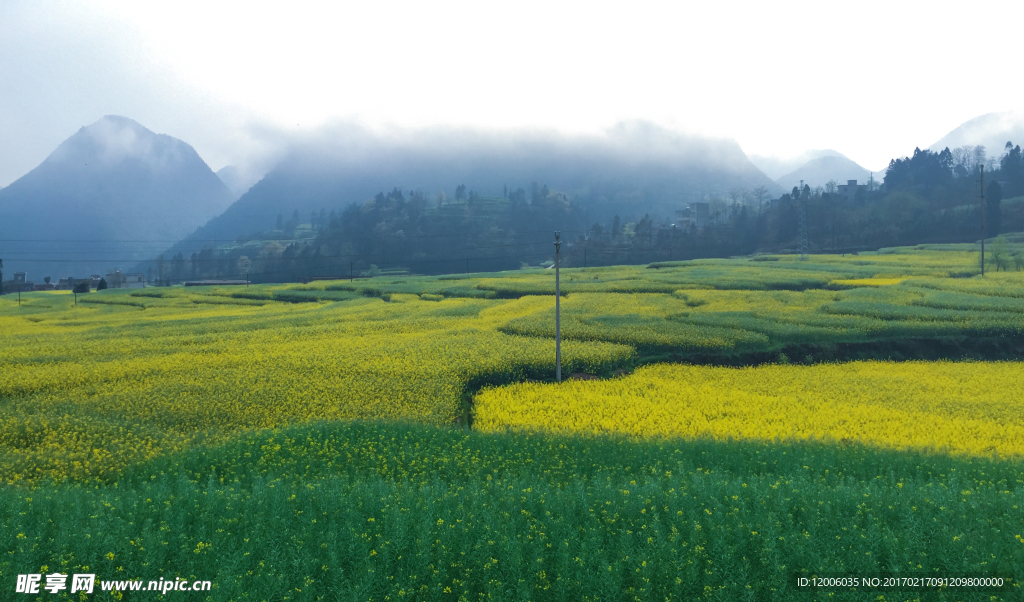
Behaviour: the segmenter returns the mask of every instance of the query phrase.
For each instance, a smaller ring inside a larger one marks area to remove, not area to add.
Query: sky
[[[384,133],[439,125],[505,131],[522,129],[596,133],[624,120],[645,119],[678,131],[735,139],[748,154],[789,157],[808,149],[835,149],[873,171],[919,146],[925,148],[962,123],[981,114],[1021,109],[1024,81],[1006,67],[1018,52],[1016,27],[1024,13],[1019,2],[983,2],[948,7],[934,2],[414,2],[190,2],[0,0],[0,185],[4,187],[40,163],[64,139],[106,114],[122,115],[190,143],[214,170],[230,165],[264,171],[291,141],[329,124],[353,122]]]

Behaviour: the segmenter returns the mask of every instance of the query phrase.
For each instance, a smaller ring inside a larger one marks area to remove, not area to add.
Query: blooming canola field
[[[1024,414],[1019,390],[1024,367],[1024,273],[977,274],[976,253],[967,245],[924,246],[842,256],[769,256],[561,270],[564,383],[554,383],[554,276],[552,269],[437,277],[408,276],[244,287],[165,287],[88,293],[38,292],[0,300],[0,593],[21,573],[96,572],[100,579],[188,578],[212,581],[207,600],[718,600],[867,599],[865,591],[799,592],[794,576],[841,572],[912,574],[960,572],[1006,576],[1006,589],[941,593],[940,600],[1019,600],[1024,582]],[[928,591],[869,591],[870,599],[930,600]]]
[[[448,426],[460,419],[463,389],[475,379],[523,377],[549,369],[551,346],[546,341],[501,333],[492,327],[540,299],[498,303],[463,297],[440,302],[359,298],[342,304],[280,303],[264,306],[194,303],[196,296],[184,294],[148,299],[146,309],[116,303],[70,306],[72,297],[66,294],[37,295],[22,305],[22,316],[7,302],[8,315],[0,321],[7,343],[0,353],[5,370],[0,373],[0,395],[5,400],[0,417],[0,482],[101,478],[130,465],[194,445],[220,442],[248,430],[274,428],[314,420],[382,419]],[[566,364],[576,370],[595,370],[630,357],[632,349],[600,341],[566,344]],[[133,301],[141,297],[109,295],[113,301]]]
[[[678,437],[764,441],[816,441],[844,445],[854,443],[890,449],[1014,459],[1024,458],[1024,400],[1018,386],[1024,379],[1024,362],[978,362],[958,363],[944,362],[861,362],[804,366],[780,365],[740,368],[658,364],[641,368],[628,377],[601,382],[575,381],[559,385],[526,383],[486,389],[475,398],[475,427],[482,431],[526,430],[571,435],[624,435],[650,439]]]

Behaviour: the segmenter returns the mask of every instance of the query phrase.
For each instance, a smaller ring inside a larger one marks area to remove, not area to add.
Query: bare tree
[[[728,207],[727,201],[716,194],[707,199],[709,206],[709,221],[716,224],[720,223],[726,214]]]
[[[751,190],[750,193],[751,198],[757,203],[758,209],[758,216],[760,219],[761,213],[762,202],[768,198],[768,189],[762,185]]]
[[[236,265],[239,275],[248,274],[252,266],[252,262],[248,256],[243,255],[238,258]]]
[[[959,176],[963,176],[972,173],[973,169],[973,157],[974,147],[970,145],[964,145],[951,150],[954,162],[954,167]]]
[[[835,194],[838,189],[838,182],[834,179],[829,179],[825,185],[824,190],[827,194],[831,195]]]
[[[972,167],[976,168],[979,165],[984,165],[986,162],[986,151],[984,145],[978,145],[973,148],[972,152],[973,156],[973,163]]]

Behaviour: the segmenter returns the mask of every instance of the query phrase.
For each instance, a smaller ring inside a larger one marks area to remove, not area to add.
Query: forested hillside
[[[813,189],[807,184],[771,200],[765,187],[706,196],[709,217],[701,227],[663,215],[615,213],[608,197],[595,190],[566,192],[533,182],[528,189],[503,187],[498,195],[484,196],[462,184],[453,185],[453,197],[393,188],[363,202],[277,217],[273,227],[212,249],[162,258],[157,266],[162,277],[172,280],[249,275],[255,281],[293,281],[319,277],[373,274],[380,270],[420,273],[472,272],[511,269],[553,261],[555,231],[562,232],[562,261],[568,266],[605,265],[741,255],[763,252],[854,252],[882,247],[926,243],[975,242],[982,236],[977,155],[960,148],[937,153],[925,150],[891,161],[884,182],[843,191],[835,181]],[[986,237],[1024,230],[1024,163],[1019,145],[1006,148],[995,170],[985,174]]]

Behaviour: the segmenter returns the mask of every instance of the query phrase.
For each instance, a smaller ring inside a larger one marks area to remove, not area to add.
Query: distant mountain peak
[[[183,159],[187,155],[196,154],[191,146],[168,135],[156,134],[130,118],[114,115],[108,115],[91,124],[83,127],[59,146],[44,162],[74,162],[90,160],[97,161],[109,166],[129,158],[143,159],[152,164]]]
[[[984,145],[990,157],[998,157],[1002,155],[1006,142],[1011,141],[1015,144],[1024,143],[1024,112],[1016,111],[1009,111],[985,114],[971,119],[963,123],[948,133],[940,140],[927,148],[933,151],[940,151],[945,148],[955,148],[967,145],[975,146]]]
[[[867,182],[872,172],[839,153],[824,155],[810,160],[795,170],[778,178],[775,182],[785,189],[799,185],[800,181],[812,187],[823,186],[830,180],[844,184],[849,180],[856,180],[862,183]],[[875,175],[876,181],[879,176]]]
[[[149,131],[149,130],[131,118],[119,115],[108,114],[104,116],[93,125],[99,124],[105,122],[116,124],[122,127],[131,127],[136,129]]]
[[[125,268],[151,255],[156,242],[180,239],[223,211],[234,197],[190,145],[167,135],[154,133],[137,122],[124,116],[108,115],[74,133],[57,147],[38,167],[0,191],[0,212],[5,215],[4,226],[11,232],[32,233],[37,242],[14,243],[0,241],[0,257],[16,252],[10,264],[44,275],[87,274],[118,266]]]
[[[846,159],[845,155],[831,149],[809,149],[797,155],[789,157],[784,157],[761,155],[749,155],[749,159],[753,164],[770,178],[776,181],[783,176],[814,160],[826,157],[837,157]]]

